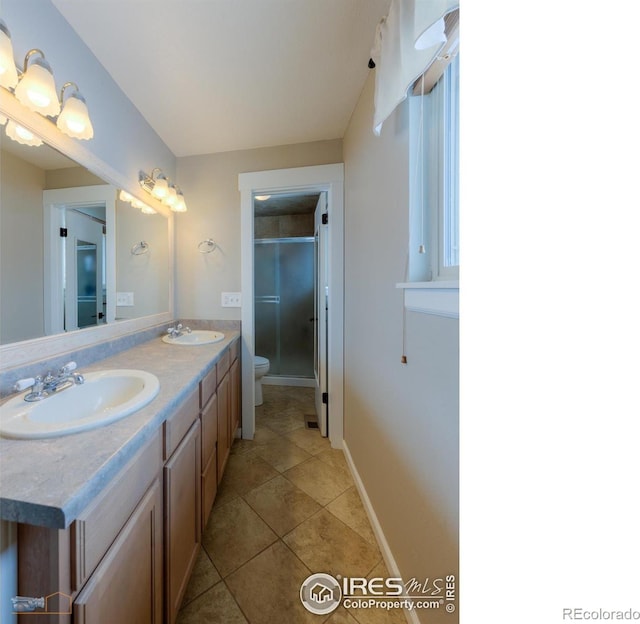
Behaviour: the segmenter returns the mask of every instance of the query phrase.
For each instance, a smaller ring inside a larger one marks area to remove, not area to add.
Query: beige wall
[[[117,306],[116,311],[116,319],[138,318],[144,316],[169,311],[170,282],[169,277],[169,244],[167,218],[159,214],[147,215],[134,208],[128,203],[117,200],[116,205],[116,288],[118,292],[134,292],[134,306]],[[131,254],[131,246],[142,241],[148,242],[149,251],[141,255]]]
[[[221,308],[221,293],[225,291],[239,292],[241,288],[240,217],[240,194],[238,190],[238,173],[337,163],[342,161],[342,140],[327,141],[188,157],[178,159],[178,180],[185,191],[188,213],[176,217],[176,291],[177,313],[178,318],[240,319],[240,308]],[[198,242],[211,238],[220,246],[212,253],[202,254],[197,251]]]
[[[345,195],[345,439],[404,580],[432,578],[458,572],[458,321],[409,311],[406,320],[407,365],[402,365],[403,323],[402,293],[394,284],[403,281],[406,263],[408,228],[408,108],[403,104],[386,123],[379,139],[371,133],[374,79],[372,72],[357,105],[344,140]],[[433,611],[421,613],[423,623],[454,622],[452,615]]]
[[[6,343],[38,337],[44,334],[43,237],[43,213],[42,192],[45,185],[45,171],[26,162],[3,150],[1,154],[0,216],[0,343]]]

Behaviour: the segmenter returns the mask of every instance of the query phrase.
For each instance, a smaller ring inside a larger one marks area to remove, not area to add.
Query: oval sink
[[[113,369],[84,374],[85,384],[75,385],[50,396],[40,401],[31,403],[24,401],[24,396],[28,393],[23,393],[0,406],[0,434],[5,437],[27,439],[57,437],[101,427],[131,414],[145,406],[159,393],[159,382],[156,376],[145,371],[130,369]]]
[[[184,333],[178,337],[174,338],[167,334],[162,339],[165,343],[183,346],[196,346],[214,343],[224,340],[225,335],[221,332],[210,330],[192,330],[191,333]]]

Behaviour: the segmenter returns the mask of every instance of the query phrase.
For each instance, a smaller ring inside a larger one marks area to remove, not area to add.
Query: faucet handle
[[[14,385],[13,388],[15,391],[20,392],[35,385],[36,381],[36,378],[26,378],[17,381]]]
[[[60,374],[67,374],[71,372],[77,368],[77,365],[75,361],[71,361],[61,367],[59,373]]]

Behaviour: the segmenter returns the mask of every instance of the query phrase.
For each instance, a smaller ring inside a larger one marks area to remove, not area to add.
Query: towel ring
[[[210,237],[209,239],[201,241],[198,245],[197,248],[199,252],[204,254],[212,252],[216,249],[217,245]]]
[[[149,244],[145,240],[135,244],[131,248],[131,255],[142,255],[148,252],[150,248]]]

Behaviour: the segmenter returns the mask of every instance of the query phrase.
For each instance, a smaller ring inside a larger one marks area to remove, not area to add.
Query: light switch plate
[[[221,297],[221,303],[222,307],[241,307],[241,293],[237,292],[222,292]]]
[[[116,292],[116,306],[127,307],[134,306],[134,292]]]

